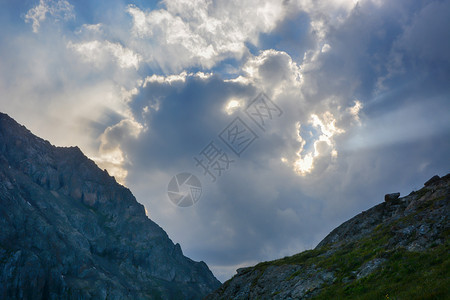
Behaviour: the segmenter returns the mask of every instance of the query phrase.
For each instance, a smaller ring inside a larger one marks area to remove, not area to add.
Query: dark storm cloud
[[[213,76],[203,79],[194,75],[186,75],[171,83],[167,82],[149,82],[129,104],[138,121],[146,125],[147,129],[141,135],[137,145],[133,145],[133,149],[129,149],[130,156],[139,163],[139,168],[169,168],[177,165],[182,161],[190,160],[196,154],[227,125],[230,119],[224,112],[225,105],[230,98],[239,97],[250,98],[255,93],[255,89],[235,83],[225,82],[217,76]]]

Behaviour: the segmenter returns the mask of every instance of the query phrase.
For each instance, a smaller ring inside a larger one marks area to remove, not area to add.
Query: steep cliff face
[[[397,194],[386,195],[384,202],[358,215],[336,228],[313,250],[306,251],[296,255],[273,261],[261,263],[253,267],[239,269],[234,277],[225,283],[206,299],[356,299],[450,299],[450,247],[449,243],[450,225],[449,220],[450,174],[440,179],[437,175],[426,183],[424,188],[400,199]]]
[[[105,171],[101,170],[76,147],[66,148],[56,147],[34,135],[5,114],[0,115],[0,299],[107,299],[199,299],[221,285],[204,262],[195,262],[184,256],[179,245],[174,245],[162,228],[146,217],[143,205],[139,204],[128,189],[120,185]]]

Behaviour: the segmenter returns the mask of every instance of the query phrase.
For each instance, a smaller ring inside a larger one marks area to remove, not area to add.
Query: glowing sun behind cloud
[[[241,107],[241,102],[239,100],[232,98],[234,99],[229,100],[226,105],[225,108],[226,113],[229,115],[230,115],[240,107]]]
[[[333,159],[337,158],[338,153],[335,147],[333,137],[346,131],[335,126],[336,120],[330,112],[326,112],[319,117],[317,114],[311,114],[308,124],[315,130],[315,132],[309,131],[301,133],[302,129],[300,122],[296,122],[296,127],[297,141],[300,142],[300,146],[296,154],[297,158],[293,161],[292,166],[295,173],[304,176],[310,173],[314,170],[315,162],[317,158],[328,156]],[[311,148],[306,147],[307,145],[307,138],[312,146]],[[287,159],[282,159],[283,163],[288,163]]]

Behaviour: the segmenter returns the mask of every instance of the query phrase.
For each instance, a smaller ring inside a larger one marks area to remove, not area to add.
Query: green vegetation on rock
[[[427,182],[426,187],[405,197],[392,200],[392,197],[386,197],[388,200],[356,216],[335,229],[314,249],[272,261],[260,263],[253,267],[240,269],[237,274],[207,299],[372,299],[450,299],[450,284],[449,235],[450,231],[449,216],[450,174],[442,178],[435,176],[431,183]]]

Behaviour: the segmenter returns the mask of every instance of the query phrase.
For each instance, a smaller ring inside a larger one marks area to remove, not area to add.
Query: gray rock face
[[[392,223],[391,229],[392,237],[386,247],[390,249],[394,247],[410,247],[414,244],[420,244],[424,250],[428,246],[434,243],[444,243],[439,238],[441,233],[448,227],[449,218],[450,174],[443,177],[439,180],[417,192],[413,192],[409,195],[405,197],[397,199],[398,201],[390,201],[379,204],[345,222],[335,229],[320,242],[316,248],[327,246],[335,248],[358,240],[372,233],[380,225],[386,225]],[[413,221],[409,222],[403,222],[399,220],[411,215],[415,215]],[[421,236],[426,236],[422,240]]]
[[[381,266],[386,260],[387,259],[377,258],[367,262],[363,265],[361,267],[358,271],[357,276],[358,279],[368,276]]]
[[[76,147],[65,148],[57,147],[35,136],[6,115],[0,115],[0,299],[200,299],[218,287],[220,283],[213,275],[204,262],[195,262],[184,256],[179,245],[174,245],[162,228],[146,217],[144,207],[138,203],[130,191],[116,182],[107,172],[101,170]]]
[[[428,187],[429,186],[433,185],[433,184],[438,182],[440,181],[440,177],[437,175],[435,175],[431,178],[426,182],[425,182],[424,186]]]
[[[269,262],[264,262],[252,267],[238,269],[236,275],[207,297],[207,299],[305,299],[318,297],[320,299],[340,298],[339,296],[321,293],[336,286],[347,287],[349,294],[352,288],[360,286],[370,275],[373,279],[385,267],[391,270],[395,256],[405,252],[419,254],[427,253],[434,257],[433,249],[448,247],[448,235],[450,231],[450,209],[449,205],[450,193],[450,174],[441,178],[434,176],[424,188],[400,199],[398,194],[387,194],[389,200],[377,205],[345,222],[334,230],[321,241],[315,249],[307,251],[288,257]],[[353,294],[347,298],[352,300],[355,296],[365,299],[357,294]],[[423,284],[425,289],[427,283],[411,282],[412,285]],[[418,273],[430,271],[418,269]]]
[[[296,299],[306,298],[315,294],[316,289],[325,284],[329,284],[335,281],[335,277],[333,273],[326,270],[317,270],[314,266],[307,268],[296,265],[282,265],[278,266],[269,266],[264,269],[254,268],[249,268],[245,271],[240,273],[236,276],[221,290],[218,293],[208,296],[207,299]]]

